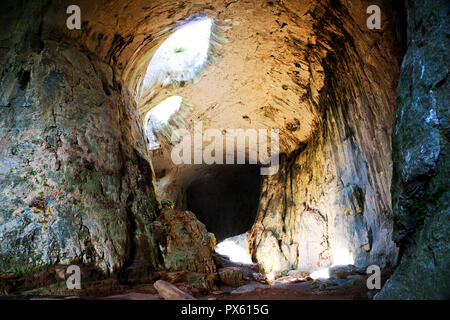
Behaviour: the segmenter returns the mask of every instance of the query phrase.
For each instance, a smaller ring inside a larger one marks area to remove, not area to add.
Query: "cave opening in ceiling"
[[[152,150],[158,149],[161,145],[158,141],[157,135],[160,131],[165,129],[168,125],[170,118],[172,117],[179,111],[182,104],[183,98],[179,96],[172,96],[167,98],[154,107],[146,114],[144,130],[145,130],[147,137],[149,141],[149,149]]]
[[[192,80],[206,65],[208,61],[208,55],[210,47],[210,40],[213,24],[213,20],[206,17],[197,17],[184,24],[164,41],[155,52],[147,68],[143,83],[141,94],[148,88],[151,88],[156,85],[166,86],[172,83],[182,82]]]

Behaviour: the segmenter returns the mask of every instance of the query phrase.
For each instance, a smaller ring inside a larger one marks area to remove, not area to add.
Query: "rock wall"
[[[395,223],[394,228],[394,239],[401,249],[401,260],[392,277],[388,280],[376,299],[450,299],[450,246],[448,241],[450,237],[449,182],[449,111],[448,104],[450,100],[449,91],[449,13],[450,5],[448,1],[432,1],[408,0],[407,4],[408,20],[408,48],[403,61],[398,89],[398,96],[393,137],[393,166],[392,197]]]
[[[261,263],[266,271],[278,275],[292,269],[312,271],[338,263],[350,263],[359,266],[377,264],[383,267],[396,264],[397,249],[392,239],[393,219],[389,187],[391,179],[391,141],[392,123],[395,104],[395,89],[401,54],[395,48],[401,45],[400,36],[396,31],[401,27],[393,24],[395,11],[384,4],[384,12],[392,12],[393,16],[384,18],[382,31],[372,32],[359,26],[363,25],[364,17],[358,14],[361,7],[344,5],[334,2],[325,8],[319,6],[310,14],[314,19],[315,43],[294,42],[298,49],[304,52],[313,78],[322,77],[325,81],[316,105],[320,111],[322,120],[312,138],[292,154],[282,157],[281,168],[277,175],[267,178],[264,182],[258,218],[249,235],[249,245],[254,258]]]
[[[151,268],[159,265],[159,254],[150,228],[159,206],[142,126],[135,102],[112,68],[71,40],[66,40],[56,31],[62,29],[44,14],[52,9],[40,2],[31,2],[22,8],[20,3],[12,1],[6,5],[10,14],[2,12],[3,31],[0,76],[2,80],[0,87],[0,203],[0,272],[15,272],[28,271],[42,265],[58,263],[91,263],[106,271],[116,271],[136,260],[144,260]]]

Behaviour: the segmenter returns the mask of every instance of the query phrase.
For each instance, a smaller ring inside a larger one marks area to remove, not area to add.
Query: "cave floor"
[[[107,278],[99,278],[89,269],[84,270],[86,275],[91,274],[90,278],[85,278],[81,290],[67,290],[66,281],[62,278],[55,282],[54,277],[57,273],[54,267],[44,268],[40,271],[23,276],[0,275],[0,299],[39,300],[64,300],[71,299],[94,300],[163,300],[153,284],[158,280],[164,279],[174,283],[179,289],[192,295],[195,299],[202,300],[369,300],[380,290],[368,290],[367,285],[368,274],[348,273],[338,278],[322,279],[312,279],[305,274],[296,273],[274,280],[269,284],[258,276],[258,265],[232,262],[225,256],[215,253],[214,257],[217,264],[222,267],[234,267],[242,270],[243,277],[239,287],[232,287],[220,281],[215,281],[213,286],[208,289],[194,289],[182,276],[183,272],[175,272],[159,271],[147,273],[139,273],[141,278],[131,278],[126,281],[111,277]],[[393,267],[381,271],[381,286],[392,275]],[[140,270],[140,264],[135,264],[130,269]]]
[[[322,290],[318,288],[313,289],[313,280],[297,283],[293,283],[285,284],[281,287],[276,287],[262,288],[258,287],[251,291],[240,294],[230,294],[236,288],[224,287],[220,287],[221,290],[215,291],[210,294],[196,297],[199,300],[368,300],[368,290],[365,283],[366,276],[353,276],[358,283],[350,287],[340,288],[330,290],[326,289]],[[108,300],[160,300],[162,299],[154,289],[152,285],[147,286],[141,286],[121,294],[100,298]]]
[[[309,279],[296,282],[280,282],[276,281],[270,285],[264,284],[254,281],[245,281],[245,285],[238,288],[251,288],[241,293],[232,292],[237,289],[220,283],[216,290],[201,294],[195,294],[195,298],[199,300],[366,300],[371,299],[378,290],[368,290],[366,285],[367,275],[350,275],[340,280],[342,285],[335,286],[329,285],[331,280],[320,279],[314,280]],[[34,290],[1,297],[1,299],[46,300],[65,300],[72,299],[95,300],[163,300],[153,285],[154,281],[147,283],[136,284],[132,285],[128,284],[119,284],[116,280],[110,279],[92,282],[88,287],[78,291],[76,295],[72,295],[65,291],[60,291],[59,293],[43,294],[42,290]],[[382,272],[382,285],[391,274],[393,270],[386,270]]]
[[[257,287],[252,291],[239,294],[231,294],[233,288],[222,286],[217,290],[206,295],[196,296],[197,300],[369,300],[368,290],[365,284],[366,277],[362,276],[353,276],[358,283],[352,286],[334,289],[328,289],[314,288],[314,281],[311,280],[299,283],[294,283],[286,284],[282,287],[273,287],[263,288]],[[64,295],[37,295],[35,296],[31,294],[10,296],[9,298],[28,300],[62,300],[75,299],[98,300],[163,300],[159,295],[152,284],[141,284],[141,285],[111,289],[106,286],[103,288],[98,288],[97,295],[93,292],[86,296]],[[107,295],[108,291],[114,292],[114,295]],[[9,299],[6,296],[2,299]]]

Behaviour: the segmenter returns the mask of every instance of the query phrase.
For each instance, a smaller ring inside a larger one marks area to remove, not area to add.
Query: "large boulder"
[[[227,285],[234,287],[239,287],[239,286],[243,285],[243,270],[237,267],[225,267],[218,270],[219,277],[222,282]]]
[[[341,265],[333,266],[329,268],[329,276],[330,278],[334,278],[345,279],[347,276],[357,274],[366,274],[366,272],[364,268],[359,268],[353,265],[348,264],[350,265]]]
[[[171,209],[166,209],[161,212],[161,214],[153,224],[157,240],[160,246],[163,256],[166,269],[173,271],[189,271],[203,273],[213,273],[217,271],[212,256],[212,248],[211,243],[213,240],[207,231],[205,225],[199,221],[193,213],[189,211],[179,211]]]

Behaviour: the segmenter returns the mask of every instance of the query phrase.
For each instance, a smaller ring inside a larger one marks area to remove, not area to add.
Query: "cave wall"
[[[51,13],[59,7],[39,1],[24,3],[9,1],[1,18],[4,35],[1,40],[0,129],[1,144],[0,157],[0,272],[18,272],[53,263],[91,263],[107,272],[116,271],[138,259],[153,268],[159,265],[158,251],[150,227],[159,206],[141,120],[133,98],[111,67],[72,40],[60,36],[65,24],[56,26]]]
[[[450,264],[449,227],[450,223],[449,196],[449,114],[448,102],[450,101],[448,72],[449,68],[449,13],[450,5],[448,1],[406,0],[408,25],[408,48],[403,61],[398,88],[398,94],[393,137],[393,175],[391,191],[394,214],[394,239],[401,249],[401,260],[392,277],[388,280],[380,293],[376,295],[376,299],[450,299]]]
[[[362,28],[364,16],[357,14],[366,3],[360,2],[361,7],[333,2],[325,7],[319,6],[310,14],[314,19],[316,41],[314,45],[297,41],[298,51],[305,50],[311,70],[323,70],[324,83],[317,104],[322,120],[312,138],[292,154],[282,157],[281,168],[277,175],[269,177],[264,181],[257,222],[250,232],[249,244],[253,257],[262,264],[265,270],[279,275],[290,269],[312,271],[335,264],[341,258],[334,256],[344,249],[353,256],[350,262],[360,267],[375,264],[384,267],[395,264],[398,250],[392,240],[393,218],[389,188],[392,174],[391,161],[391,142],[392,124],[395,105],[395,91],[401,56],[401,43],[400,26],[395,25],[394,10],[386,3],[381,4],[385,13],[392,12],[392,17],[384,15],[382,31],[372,32]]]

